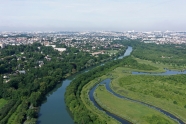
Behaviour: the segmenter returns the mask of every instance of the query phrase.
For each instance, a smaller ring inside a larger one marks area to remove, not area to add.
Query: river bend
[[[89,96],[91,100],[97,108],[98,105],[98,109],[102,110],[102,108],[100,109],[99,105],[94,101],[96,100],[92,98],[94,98],[93,93],[97,87],[97,86],[101,84],[105,84],[105,86],[107,90],[108,91],[114,95],[114,96],[125,99],[126,100],[127,100],[141,104],[147,106],[156,110],[164,114],[172,119],[176,121],[180,124],[184,124],[185,123],[174,115],[162,109],[152,105],[148,104],[144,102],[142,102],[138,100],[133,99],[123,96],[120,95],[114,92],[110,87],[111,79],[106,79],[104,80],[95,86],[90,90]],[[120,117],[120,120],[119,120],[113,116],[115,114],[111,114],[110,116],[121,122],[123,124],[129,124],[129,122],[127,122],[127,121],[123,119],[122,121]]]

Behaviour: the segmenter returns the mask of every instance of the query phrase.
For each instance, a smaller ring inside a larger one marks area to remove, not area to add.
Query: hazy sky
[[[186,0],[0,0],[0,31],[38,31],[50,30],[61,31],[98,31],[102,30],[111,31],[126,31],[130,30],[141,31],[150,31],[159,30],[186,31]]]

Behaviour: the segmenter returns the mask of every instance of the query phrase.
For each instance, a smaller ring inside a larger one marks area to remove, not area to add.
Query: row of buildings
[[[112,44],[113,41],[127,39],[140,39],[140,41],[142,41],[146,43],[167,44],[185,44],[186,42],[186,32],[175,32],[167,31],[163,32],[159,31],[145,32],[137,32],[133,31],[121,32],[111,32],[101,31],[99,32],[51,32],[45,33],[39,32],[25,33],[27,32],[22,33],[18,33],[14,32],[14,33],[9,32],[11,33],[6,32],[0,33],[0,47],[3,48],[7,45],[15,45],[28,44],[32,44],[35,42],[39,42],[43,44],[44,45],[50,45],[57,42],[65,45],[69,47],[75,47],[83,50],[87,50],[91,48],[93,49],[106,48],[117,47],[121,47],[120,44]],[[59,49],[58,50],[62,51],[65,49]]]

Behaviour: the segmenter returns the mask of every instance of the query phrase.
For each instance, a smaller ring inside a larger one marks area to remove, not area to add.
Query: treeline
[[[110,68],[111,70],[111,67],[119,63],[117,62],[119,61],[115,61],[113,62],[100,67],[98,67],[90,71],[79,76],[74,80],[72,82],[67,88],[65,95],[65,97],[66,105],[68,106],[74,117],[74,121],[77,123],[106,123],[105,120],[100,120],[98,117],[98,115],[96,115],[92,112],[86,108],[86,107],[83,103],[80,96],[81,95],[81,91],[84,85],[91,81],[92,80],[104,74],[109,71]]]
[[[65,95],[65,101],[68,107],[72,113],[74,117],[74,121],[77,123],[106,123],[106,120],[100,120],[98,117],[98,115],[95,115],[92,111],[88,110],[84,104],[83,103],[80,96],[81,96],[81,91],[83,87],[84,86],[92,80],[101,76],[107,73],[117,67],[122,66],[128,66],[126,67],[141,69],[143,66],[143,70],[147,69],[147,70],[151,69],[155,69],[156,68],[148,65],[143,65],[138,63],[133,59],[130,56],[120,60],[113,61],[108,63],[103,66],[98,67],[86,73],[82,74],[72,81],[72,82],[67,88]]]
[[[120,66],[129,67],[130,68],[142,70],[153,71],[151,70],[156,70],[159,68],[150,65],[138,63],[138,62],[130,57],[126,58],[128,59],[124,59],[126,60],[121,63],[120,62]]]
[[[133,43],[135,50],[134,48],[133,55],[136,57],[142,59],[149,60],[155,63],[160,62],[162,63],[171,65],[176,66],[185,66],[186,60],[186,46],[184,45],[178,45],[170,44],[158,45],[153,43],[151,44],[147,44],[140,42],[136,42],[138,43]]]

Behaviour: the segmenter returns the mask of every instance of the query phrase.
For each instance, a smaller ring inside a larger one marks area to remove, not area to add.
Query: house
[[[44,58],[48,61],[51,61],[51,58],[48,57],[48,55]]]
[[[26,71],[24,70],[20,70],[22,71],[18,71],[20,75],[21,74],[26,74]]]
[[[66,48],[53,48],[56,50],[60,52],[66,51]]]
[[[3,79],[8,79],[9,77],[5,75],[4,74]]]
[[[90,53],[94,56],[100,54],[104,54],[104,51],[99,51],[101,52],[98,52]]]

